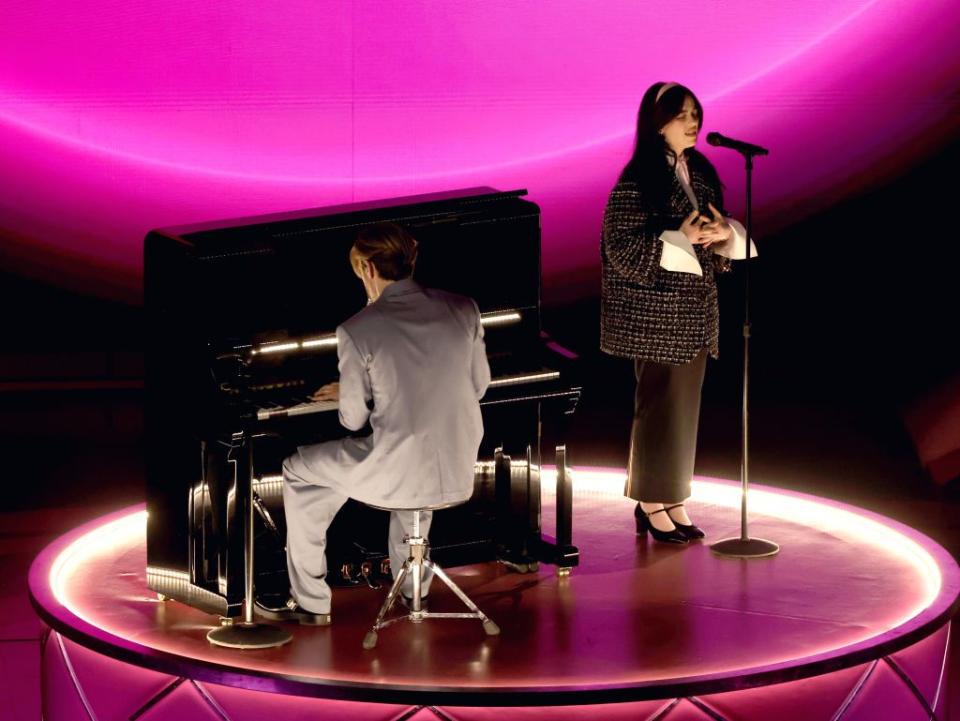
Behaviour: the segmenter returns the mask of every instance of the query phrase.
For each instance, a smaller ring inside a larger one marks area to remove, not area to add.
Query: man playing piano
[[[473,493],[475,460],[483,434],[479,402],[491,380],[477,303],[463,296],[421,287],[411,277],[417,254],[417,242],[399,225],[385,223],[363,228],[350,251],[350,262],[368,294],[368,305],[337,328],[339,381],[320,388],[311,398],[338,401],[340,423],[349,430],[358,431],[369,423],[372,434],[301,447],[283,462],[283,495],[287,524],[287,556],[291,595],[285,609],[257,609],[262,615],[275,620],[295,620],[308,625],[328,625],[331,621],[331,590],[326,581],[326,531],[340,508],[349,498],[380,507],[411,508],[465,500]],[[389,529],[389,550],[392,568],[396,573],[408,555],[405,539],[412,529],[412,512],[392,511]],[[431,513],[420,513],[423,535],[429,532]],[[411,578],[400,592],[412,597]],[[429,589],[429,577],[424,579],[423,594]]]

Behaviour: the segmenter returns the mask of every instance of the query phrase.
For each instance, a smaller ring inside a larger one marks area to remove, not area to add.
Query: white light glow
[[[299,341],[283,343],[271,343],[265,344],[251,351],[251,355],[277,353],[298,350],[323,347],[338,347],[338,342],[335,334],[329,334],[319,337]],[[481,325],[486,326],[502,325],[516,322],[521,319],[521,313],[512,311],[486,314],[481,316]]]
[[[265,345],[251,352],[255,354],[268,354],[288,351],[298,349],[301,345],[297,342],[293,342],[289,343],[281,343]]]
[[[924,596],[922,605],[896,621],[895,626],[902,624],[931,604],[938,595],[942,585],[942,575],[936,560],[917,542],[893,528],[881,522],[846,509],[813,499],[807,499],[763,489],[751,488],[748,492],[748,509],[751,516],[760,515],[811,527],[821,532],[841,537],[845,540],[861,546],[872,546],[896,557],[916,569],[922,578]],[[626,477],[626,472],[600,469],[571,469],[575,499],[580,496],[616,499],[622,498]],[[741,486],[701,479],[692,481],[692,501],[704,504],[739,510],[741,503]],[[556,470],[545,466],[541,475],[541,486],[555,491],[556,485]]]
[[[143,510],[114,520],[92,530],[74,541],[56,557],[50,569],[49,582],[55,597],[61,605],[67,606],[67,583],[76,568],[91,559],[105,553],[127,548],[146,536],[147,511]]]
[[[544,381],[559,378],[560,374],[558,370],[538,373],[524,374],[503,377],[492,380],[489,384],[490,387]]]
[[[521,314],[518,312],[503,312],[499,313],[495,313],[485,314],[481,316],[481,324],[486,327],[487,326],[502,325],[517,322],[521,319]]]
[[[873,547],[906,563],[918,574],[923,597],[888,627],[892,629],[905,623],[931,605],[939,595],[942,584],[941,571],[934,557],[919,543],[883,521],[830,502],[766,489],[752,488],[749,492],[749,509],[752,516],[767,521],[772,518],[812,528],[819,532],[834,535],[863,549],[866,555]],[[54,560],[49,573],[49,583],[57,601],[92,625],[100,625],[93,619],[84,617],[81,612],[70,604],[71,580],[76,572],[83,572],[83,565],[96,557],[130,548],[142,543],[145,537],[147,513],[140,511],[104,524],[75,539]],[[578,500],[600,499],[621,502],[626,475],[623,471],[600,469],[571,469],[575,509]],[[697,478],[692,485],[692,502],[738,510],[740,505],[740,488],[737,484]],[[556,489],[556,470],[551,467],[543,467],[540,475],[543,490],[549,494]],[[282,481],[281,475],[258,478],[261,483]],[[525,461],[513,461],[511,465],[524,465]],[[490,464],[478,464],[484,469]]]
[[[335,347],[339,344],[335,335],[328,335],[326,336],[305,340],[301,344],[302,348],[327,347]]]
[[[480,461],[475,463],[475,471],[488,472],[495,470],[496,466],[496,461]],[[510,464],[512,468],[526,468],[528,462],[524,460],[511,460]],[[538,467],[534,464],[531,464],[531,470],[535,473],[539,471]],[[551,480],[555,485],[555,473]]]

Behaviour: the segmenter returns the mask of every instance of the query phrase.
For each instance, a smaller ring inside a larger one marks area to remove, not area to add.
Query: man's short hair
[[[405,230],[395,223],[383,222],[367,226],[361,229],[351,251],[351,262],[355,271],[359,274],[357,265],[362,258],[373,264],[380,276],[388,280],[400,280],[411,276],[416,262],[417,254],[417,241]]]

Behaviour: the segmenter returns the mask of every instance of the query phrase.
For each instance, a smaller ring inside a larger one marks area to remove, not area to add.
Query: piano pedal
[[[523,562],[517,562],[504,559],[498,559],[499,562],[512,572],[524,574],[537,572],[539,569],[539,564],[537,561]]]
[[[344,563],[341,567],[340,574],[343,581],[350,585],[360,585],[358,574],[355,574],[353,564],[349,563]]]
[[[374,590],[381,590],[381,584],[373,580],[372,576],[373,568],[371,562],[367,561],[361,562],[360,570],[361,576],[369,587]]]

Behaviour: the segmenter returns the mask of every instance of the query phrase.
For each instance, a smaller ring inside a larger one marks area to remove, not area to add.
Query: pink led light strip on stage
[[[912,570],[922,591],[911,605],[901,610],[897,618],[889,623],[890,629],[902,625],[930,606],[942,590],[942,577],[937,561],[915,540],[891,525],[890,521],[868,513],[801,494],[754,488],[750,490],[751,512],[769,519],[780,519],[814,528],[820,532],[836,536],[840,541],[895,556]],[[103,627],[101,620],[85,614],[83,607],[72,600],[70,579],[93,558],[127,547],[145,536],[147,517],[146,510],[119,517],[77,538],[56,557],[50,569],[49,584],[58,602],[92,626]],[[577,499],[621,499],[625,473],[606,469],[577,469],[573,473]],[[693,484],[692,502],[733,509],[740,507],[740,485],[714,479],[697,478]],[[545,492],[552,493],[556,480],[555,470],[544,466],[540,482]]]

